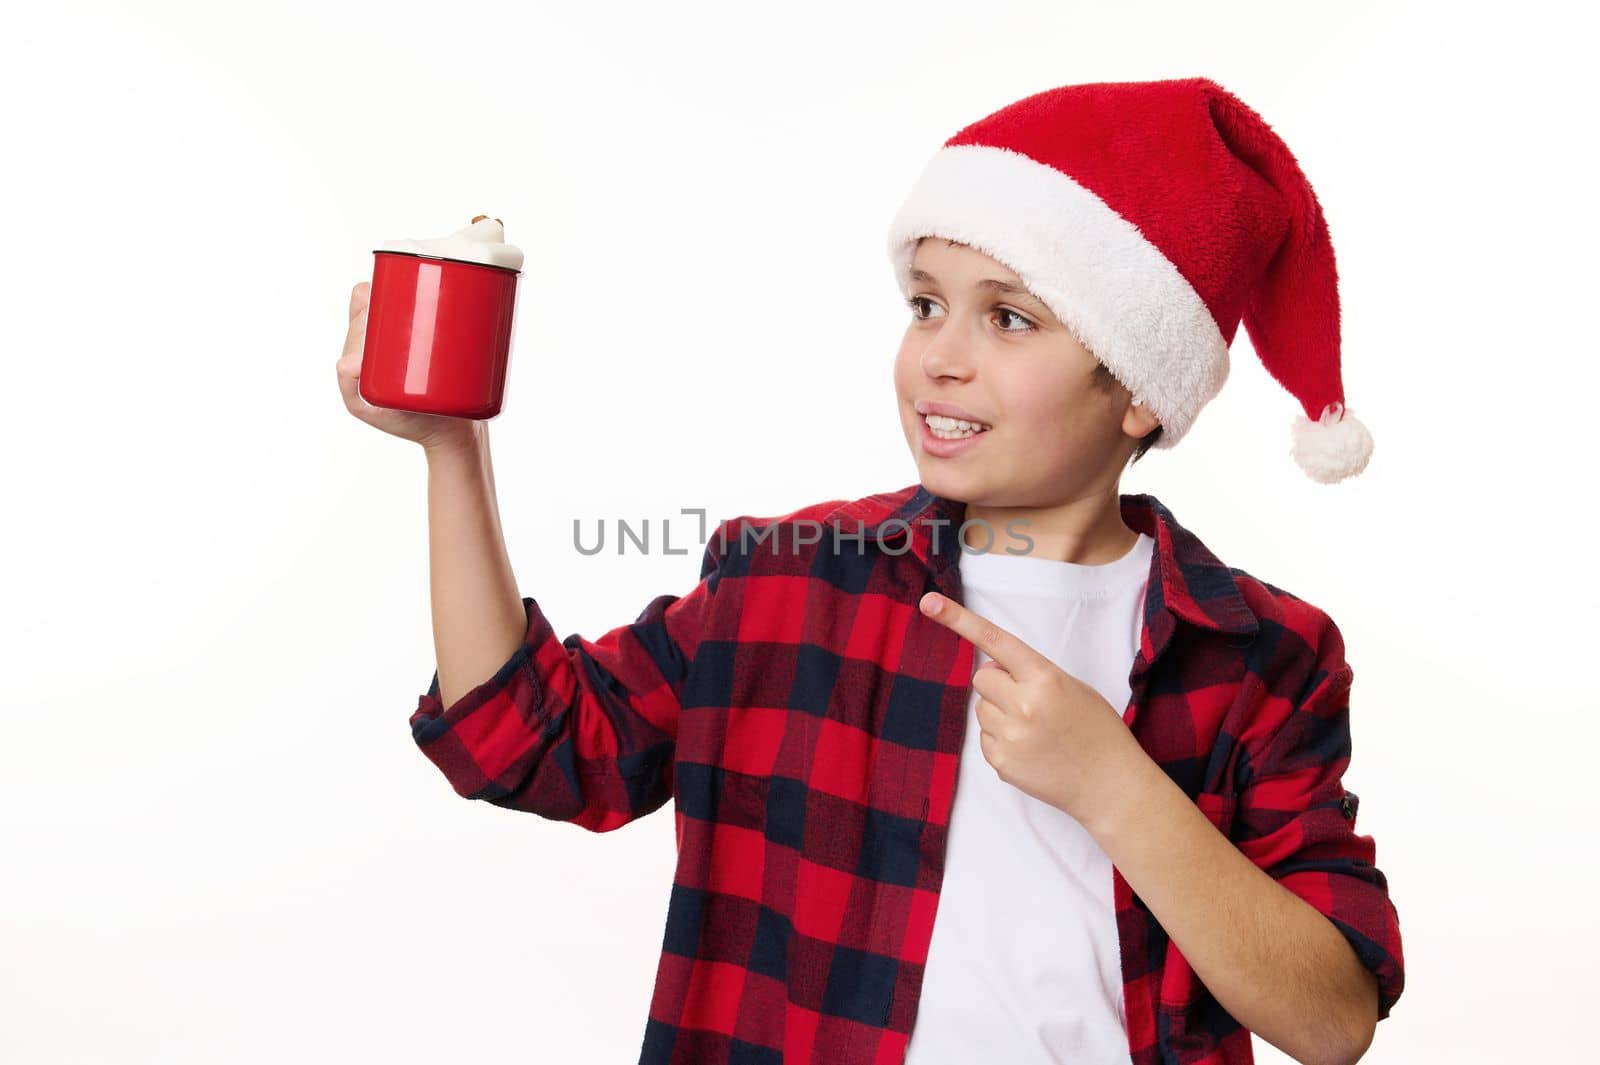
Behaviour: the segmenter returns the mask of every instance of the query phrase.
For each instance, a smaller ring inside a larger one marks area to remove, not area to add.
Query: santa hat
[[[890,227],[888,248],[902,292],[910,292],[909,274],[918,238],[935,235],[969,245],[1008,267],[1164,426],[1156,448],[1174,447],[1228,378],[1229,348],[1241,319],[1266,370],[1301,403],[1291,429],[1292,457],[1311,479],[1329,484],[1363,471],[1372,450],[1372,436],[1345,406],[1340,369],[1339,304],[1334,253],[1319,202],[1287,146],[1256,112],[1213,80],[1198,78],[1070,85],[1028,96],[960,130],[931,157]]]

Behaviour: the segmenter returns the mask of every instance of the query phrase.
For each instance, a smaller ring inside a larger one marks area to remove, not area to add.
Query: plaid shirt
[[[700,583],[685,595],[655,597],[634,622],[593,639],[558,637],[532,597],[524,645],[488,680],[443,708],[435,678],[410,720],[415,741],[461,796],[606,832],[673,802],[678,856],[640,1062],[649,1065],[824,1062],[838,1065],[901,1062],[912,1028],[937,905],[975,652],[972,644],[917,611],[918,599],[932,589],[961,601],[959,528],[965,507],[914,485],[894,492],[819,504],[777,517],[723,521],[706,547]],[[1338,628],[1318,607],[1222,563],[1152,495],[1121,495],[1123,521],[1156,540],[1125,721],[1145,750],[1245,855],[1332,921],[1378,980],[1380,1019],[1402,993],[1403,965],[1398,919],[1370,837],[1354,833],[1358,797],[1341,786],[1351,749],[1347,718],[1351,677]],[[1241,1065],[1252,1060],[1250,1035],[1213,998],[1146,906],[1112,867],[1130,1054],[1133,1065]]]

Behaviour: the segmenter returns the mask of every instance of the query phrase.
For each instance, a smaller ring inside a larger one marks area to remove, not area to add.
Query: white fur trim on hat
[[[1367,464],[1373,449],[1373,439],[1367,428],[1339,402],[1327,404],[1316,422],[1298,413],[1291,427],[1293,459],[1316,482],[1333,483],[1361,472]]]
[[[1164,426],[1156,448],[1171,448],[1186,434],[1200,410],[1222,389],[1229,372],[1228,346],[1207,306],[1175,266],[1133,225],[1092,192],[1061,171],[1009,149],[979,145],[943,146],[932,156],[889,228],[888,245],[900,289],[909,293],[909,275],[918,238],[931,235],[967,244],[1008,267]]]

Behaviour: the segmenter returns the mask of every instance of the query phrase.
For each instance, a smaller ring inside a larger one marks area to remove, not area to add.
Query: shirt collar
[[[1132,529],[1149,535],[1155,540],[1145,610],[1158,607],[1198,627],[1226,633],[1255,635],[1260,625],[1229,569],[1152,494],[1121,494],[1122,519]],[[909,553],[941,580],[961,557],[958,532],[965,515],[965,503],[933,494],[919,483],[894,492],[874,494],[842,505],[829,517],[856,520],[864,537],[889,549],[909,537]]]

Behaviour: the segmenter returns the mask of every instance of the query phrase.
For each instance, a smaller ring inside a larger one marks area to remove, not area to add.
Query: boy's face
[[[894,380],[902,426],[916,462],[921,483],[936,495],[989,506],[1044,507],[1114,487],[1139,438],[1158,424],[1120,383],[1108,391],[1092,382],[1098,361],[1035,296],[982,285],[988,279],[1022,288],[1018,275],[980,251],[935,237],[921,239],[913,260],[908,324],[895,361]],[[969,438],[943,441],[923,417],[928,403],[955,406],[990,427]]]

